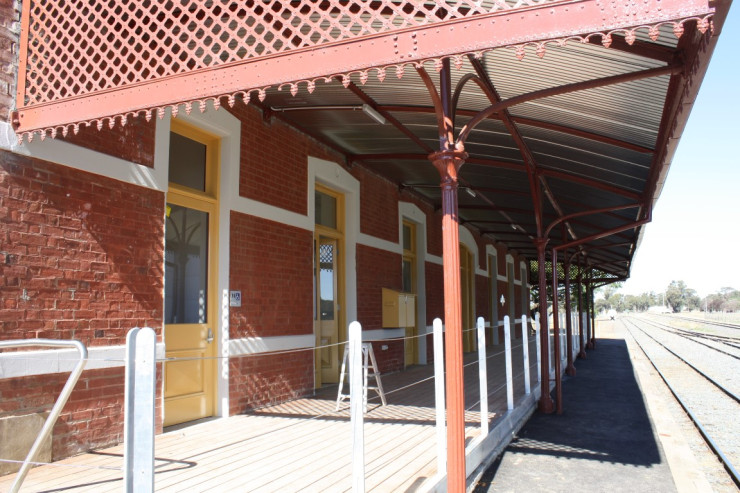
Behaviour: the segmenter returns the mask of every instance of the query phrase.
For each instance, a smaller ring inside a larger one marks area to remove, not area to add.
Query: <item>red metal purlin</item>
[[[76,123],[100,125],[105,118],[119,118],[124,121],[142,111],[163,113],[163,109],[185,103],[197,103],[222,97],[247,96],[252,92],[263,94],[266,88],[278,85],[288,87],[295,93],[304,85],[311,91],[319,81],[329,81],[334,76],[348,83],[352,74],[359,74],[362,81],[371,66],[379,79],[383,80],[387,68],[393,67],[402,72],[404,64],[417,64],[421,61],[432,60],[438,65],[442,58],[453,57],[457,63],[464,54],[478,54],[494,48],[519,44],[517,54],[522,55],[525,45],[534,44],[543,54],[547,43],[582,42],[599,35],[607,41],[609,32],[634,33],[634,29],[656,30],[656,25],[681,23],[699,16],[710,16],[714,13],[706,0],[646,0],[643,7],[623,7],[620,2],[607,3],[602,0],[559,1],[530,3],[529,6],[486,13],[470,8],[478,2],[462,2],[469,6],[458,11],[458,17],[437,22],[406,19],[405,28],[380,32],[208,66],[170,74],[155,79],[121,84],[127,75],[116,70],[136,64],[137,50],[143,39],[140,33],[122,41],[132,46],[125,52],[119,43],[115,60],[108,63],[105,77],[120,81],[117,85],[102,84],[103,89],[81,95],[79,72],[85,72],[84,59],[99,57],[96,46],[88,46],[94,53],[76,58],[72,68],[62,67],[71,83],[55,81],[65,87],[62,98],[36,104],[27,99],[32,92],[27,82],[25,93],[19,99],[19,133],[28,133],[42,128],[55,133]],[[30,44],[24,36],[21,49],[43,48],[45,40],[36,40]],[[25,80],[44,71],[27,65],[26,70],[18,75]],[[365,2],[333,2],[343,4],[342,9],[362,7]],[[398,10],[398,3],[387,0],[388,8]],[[52,87],[46,82],[36,92]],[[439,19],[436,11],[426,16]],[[199,20],[195,29],[202,28]],[[702,26],[709,22],[702,18]],[[188,65],[187,57],[181,64]]]

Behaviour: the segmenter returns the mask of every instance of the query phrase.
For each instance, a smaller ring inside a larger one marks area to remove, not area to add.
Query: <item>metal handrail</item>
[[[80,354],[80,359],[70,374],[65,385],[50,412],[28,454],[23,462],[9,491],[13,493],[18,492],[43,442],[49,435],[71,393],[78,381],[88,359],[88,351],[84,344],[77,340],[31,339],[10,341],[0,341],[0,348],[39,346],[44,347],[63,347],[76,348]]]

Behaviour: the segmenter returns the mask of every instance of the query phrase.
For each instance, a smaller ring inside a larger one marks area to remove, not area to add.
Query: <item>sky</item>
[[[653,221],[647,225],[640,247],[635,254],[630,277],[619,291],[633,295],[651,291],[662,292],[672,280],[682,280],[702,297],[718,291],[723,287],[732,287],[740,290],[740,94],[738,90],[740,85],[740,5],[732,5],[711,61],[667,176],[667,180],[653,212]]]

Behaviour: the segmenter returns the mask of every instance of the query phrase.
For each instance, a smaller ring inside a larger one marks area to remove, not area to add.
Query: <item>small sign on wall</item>
[[[230,291],[230,307],[241,307],[241,291]]]

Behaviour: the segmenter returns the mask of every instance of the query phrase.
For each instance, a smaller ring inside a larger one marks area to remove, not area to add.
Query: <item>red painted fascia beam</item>
[[[650,43],[636,39],[630,44],[627,42],[625,36],[618,34],[612,34],[609,49],[615,50],[650,59],[662,62],[668,64],[674,61],[674,50],[666,46],[660,45],[656,43]],[[603,44],[602,39],[595,37],[591,37],[588,41],[592,44],[602,46]]]
[[[61,100],[24,107],[25,93],[20,93],[24,83],[18,83],[18,133],[121,115],[132,115],[140,110],[159,108],[275,86],[293,81],[313,82],[335,74],[347,74],[375,67],[383,67],[537,41],[559,39],[634,26],[654,24],[710,14],[714,12],[708,1],[697,0],[689,4],[684,0],[644,0],[638,12],[616,4],[612,5],[595,0],[573,0],[532,6],[436,22],[372,35],[271,54],[120,87],[71,97]],[[28,10],[23,9],[21,31],[20,66],[25,67],[28,50]],[[19,80],[25,77],[24,69],[18,73]]]
[[[698,93],[701,80],[705,74],[728,12],[731,1],[716,1],[711,4],[716,10],[712,23],[714,28],[702,35],[698,30],[696,24],[685,23],[685,32],[679,40],[680,60],[685,66],[684,74],[672,77],[670,82],[660,126],[660,130],[656,142],[656,150],[645,190],[645,201],[653,205],[660,194],[659,186],[664,180],[678,144],[678,137],[683,131]]]

